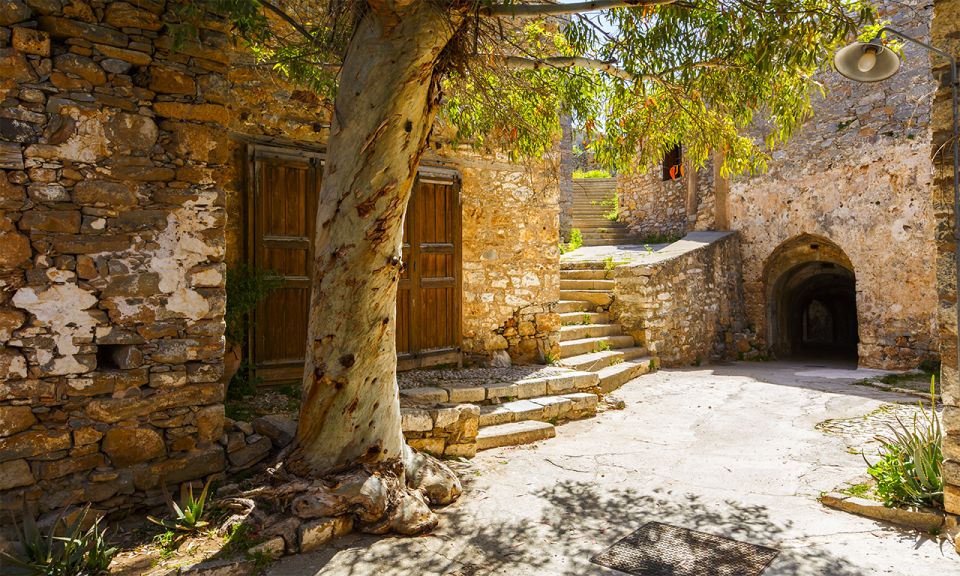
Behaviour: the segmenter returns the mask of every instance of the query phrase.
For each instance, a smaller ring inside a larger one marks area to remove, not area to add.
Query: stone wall
[[[946,62],[938,57],[930,59],[939,85],[933,108],[931,154],[934,159],[933,209],[936,215],[936,254],[938,301],[938,321],[941,356],[942,397],[944,405],[943,419],[945,431],[943,444],[945,492],[945,507],[950,512],[960,515],[960,376],[958,372],[957,327],[957,294],[955,261],[957,245],[954,236],[952,148],[949,144],[952,129],[951,93],[949,83],[950,70]],[[931,35],[932,45],[955,55],[960,54],[960,0],[935,0]],[[960,552],[960,539],[956,547]]]
[[[740,249],[737,233],[694,232],[642,262],[614,267],[615,299],[611,309],[624,331],[649,350],[665,366],[679,366],[732,357],[736,354],[735,336],[743,331],[742,290],[740,279]]]
[[[560,319],[552,309],[559,299],[558,200],[561,162],[558,155],[528,166],[509,162],[505,156],[479,153],[465,147],[455,150],[444,147],[429,160],[442,160],[462,174],[463,349],[466,353],[487,356],[505,349],[515,362],[543,362],[548,354],[558,355]]]
[[[825,97],[814,100],[814,116],[789,143],[773,153],[768,172],[755,177],[738,177],[731,182],[727,207],[731,228],[741,233],[747,315],[761,338],[766,338],[769,324],[767,295],[776,279],[765,274],[778,248],[806,234],[825,238],[840,247],[852,264],[856,280],[860,365],[875,368],[912,368],[925,358],[937,355],[934,228],[931,198],[932,170],[930,159],[930,103],[935,86],[925,52],[907,44],[902,70],[890,80],[874,84],[854,83],[829,70],[818,76],[828,91]],[[924,2],[912,1],[880,13],[897,27],[920,38],[928,38],[931,10]]]
[[[662,180],[661,166],[654,166],[646,173],[638,172],[618,175],[617,193],[620,201],[619,220],[628,224],[631,232],[641,238],[660,238],[681,236],[691,230],[713,230],[713,170],[711,162],[701,169],[696,169],[687,161],[683,175],[675,180]]]
[[[223,332],[225,262],[243,258],[244,153],[248,142],[322,149],[329,128],[327,108],[311,93],[297,89],[256,67],[229,43],[229,23],[211,18],[200,25],[198,42],[189,40],[176,50],[166,23],[176,20],[174,3],[155,0],[137,2],[8,0],[0,2],[0,381],[0,515],[27,505],[42,513],[73,503],[91,502],[97,510],[156,503],[162,499],[161,482],[172,485],[221,474],[230,463],[265,443],[248,435],[243,443],[224,431]],[[464,348],[485,353],[507,348],[518,360],[539,357],[556,348],[559,320],[550,308],[558,298],[557,245],[557,175],[551,162],[530,168],[468,150],[454,150],[440,142],[425,162],[458,168],[464,179]]]
[[[0,4],[0,191],[3,212],[0,221],[0,423],[0,514],[27,504],[42,512],[73,503],[90,502],[100,510],[160,501],[160,482],[174,484],[219,473],[224,469],[222,383],[224,288],[224,192],[211,175],[218,161],[185,151],[184,133],[200,132],[213,143],[222,138],[227,108],[208,100],[198,87],[225,68],[221,52],[188,44],[183,52],[171,52],[172,38],[164,30],[165,7],[163,1],[70,3],[8,0]],[[211,39],[226,40],[222,25],[202,32]]]

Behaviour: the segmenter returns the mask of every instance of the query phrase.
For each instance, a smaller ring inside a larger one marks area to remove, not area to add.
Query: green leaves
[[[227,271],[226,288],[227,297],[225,317],[227,340],[233,343],[241,343],[245,341],[249,315],[261,301],[283,285],[283,279],[274,271],[262,270],[244,262],[234,263]]]
[[[42,534],[35,521],[29,514],[24,517],[21,533],[20,553],[12,555],[0,551],[0,560],[10,568],[5,567],[3,574],[18,574],[42,576],[93,576],[106,573],[110,563],[117,550],[107,544],[105,536],[106,531],[100,527],[100,518],[96,519],[88,529],[82,529],[89,511],[89,505],[78,513],[73,521],[68,521],[59,516],[48,534]]]
[[[604,167],[621,172],[645,169],[661,161],[664,154],[679,143],[696,166],[704,163],[710,154],[721,153],[724,174],[764,170],[769,150],[790,137],[811,114],[810,95],[820,89],[813,76],[828,62],[836,47],[873,19],[874,10],[863,0],[691,0],[668,5],[622,8],[558,17],[485,17],[482,9],[504,3],[487,1],[437,3],[437,9],[446,11],[458,33],[437,60],[432,80],[440,80],[444,95],[438,125],[457,142],[507,152],[511,158],[538,157],[553,147],[560,134],[560,115],[569,114],[586,137],[585,146]],[[253,0],[207,0],[207,4],[233,18],[236,32],[248,42],[260,62],[331,99],[336,92],[337,69],[357,19],[363,16],[366,3],[356,0],[327,3],[296,2],[279,5]],[[558,56],[583,58],[612,68],[549,65],[547,59]],[[509,56],[544,64],[519,70],[506,65]]]
[[[169,530],[189,533],[198,531],[208,526],[209,522],[203,520],[210,483],[209,479],[205,484],[199,496],[195,498],[192,485],[188,487],[188,492],[181,505],[171,499],[169,503],[174,513],[173,521],[157,519],[148,515],[148,520]]]
[[[942,457],[942,432],[936,409],[936,397],[934,391],[935,377],[931,377],[931,407],[928,413],[920,404],[922,419],[915,415],[910,428],[897,418],[898,426],[889,426],[892,435],[876,437],[882,443],[879,451],[880,459],[872,465],[868,463],[868,472],[877,482],[876,492],[887,506],[943,506],[943,481],[941,467]]]

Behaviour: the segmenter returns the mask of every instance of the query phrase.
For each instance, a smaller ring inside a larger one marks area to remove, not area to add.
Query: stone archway
[[[805,233],[783,243],[768,258],[764,268],[767,327],[767,342],[771,352],[780,357],[811,355],[857,359],[858,327],[856,280],[853,265],[840,247],[828,239]]]

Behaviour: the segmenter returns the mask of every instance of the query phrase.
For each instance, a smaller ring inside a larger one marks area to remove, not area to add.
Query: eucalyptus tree
[[[353,511],[366,531],[416,533],[432,528],[437,521],[427,504],[447,504],[460,494],[460,483],[447,467],[406,447],[401,430],[394,333],[396,292],[401,262],[402,224],[419,162],[437,126],[464,142],[511,152],[515,158],[541,156],[554,144],[560,131],[560,114],[569,114],[588,136],[588,147],[600,163],[622,170],[651,164],[681,141],[687,157],[701,164],[712,150],[721,154],[725,171],[762,170],[769,147],[789,137],[809,114],[815,72],[835,47],[874,15],[860,0],[603,0],[565,3],[496,0],[207,0],[206,7],[231,16],[237,36],[281,73],[324,94],[332,104],[332,118],[316,225],[314,279],[299,425],[295,447],[283,466],[297,478],[326,479],[325,490],[301,493],[293,506],[303,515]],[[757,112],[763,113],[763,139],[745,135]]]

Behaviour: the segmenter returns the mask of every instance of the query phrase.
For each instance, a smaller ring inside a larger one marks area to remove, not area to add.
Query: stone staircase
[[[613,300],[614,280],[608,278],[609,274],[599,262],[594,264],[565,265],[561,271],[559,312],[562,320],[560,365],[576,370],[596,373],[599,378],[598,385],[602,393],[608,393],[618,388],[628,381],[654,370],[656,366],[656,359],[649,356],[647,348],[637,345],[632,336],[623,334],[622,327],[610,320],[609,307]]]
[[[434,432],[449,426],[447,419],[457,420],[458,415],[440,416],[445,407],[466,405],[479,414],[476,437],[476,450],[524,444],[554,437],[556,423],[595,416],[601,396],[617,389],[627,382],[655,370],[657,362],[643,346],[638,346],[632,337],[623,333],[621,326],[610,319],[609,308],[614,298],[614,284],[603,263],[565,264],[561,272],[561,298],[557,310],[562,320],[559,363],[553,366],[531,369],[529,375],[518,379],[497,379],[497,369],[470,369],[432,372],[430,385],[401,389],[401,404],[404,414],[404,432],[429,431],[431,417],[423,416],[426,409],[433,409],[432,424]],[[422,428],[414,428],[414,422],[423,422]]]
[[[600,202],[609,201],[616,196],[617,178],[594,178],[592,179],[577,179],[573,181],[573,198],[571,227],[581,230],[584,246],[631,244],[638,241],[630,234],[626,224],[609,220],[603,215],[612,211],[615,206],[602,204]]]

